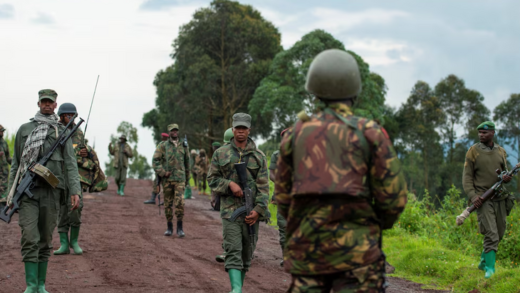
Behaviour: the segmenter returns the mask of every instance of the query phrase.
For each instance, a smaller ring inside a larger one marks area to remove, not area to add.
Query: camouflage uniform
[[[197,189],[198,185],[198,178],[199,168],[197,162],[199,157],[195,150],[192,150],[190,156],[190,167],[192,175],[192,177],[194,181],[194,188]]]
[[[287,219],[287,237],[284,253],[284,269],[293,275],[291,286],[288,292],[328,292],[333,289],[337,292],[382,292],[384,281],[384,255],[381,249],[381,229],[390,229],[406,205],[406,185],[399,161],[388,137],[377,123],[368,119],[354,116],[347,103],[361,92],[361,81],[356,61],[350,54],[339,50],[327,50],[317,55],[309,69],[306,89],[321,99],[317,113],[311,117],[301,115],[299,121],[283,137],[277,166],[275,190],[279,213]]]
[[[182,141],[179,139],[174,140],[172,138],[159,144],[157,147],[153,157],[153,167],[157,175],[161,177],[163,188],[165,213],[169,229],[173,219],[173,204],[175,204],[175,213],[177,220],[178,234],[179,232],[179,222],[182,230],[182,222],[184,214],[184,200],[183,196],[185,187],[190,175],[189,163],[189,151],[188,146],[184,146]],[[168,171],[172,173],[167,179],[165,176]]]
[[[286,230],[287,222],[283,216],[279,213],[277,213],[277,223],[279,230],[279,242],[282,250],[283,252],[285,244],[286,236]],[[275,173],[276,175],[277,166],[277,162],[279,155],[279,151],[276,151],[272,154],[271,159],[270,165],[269,167],[269,171]],[[276,193],[273,193],[272,200],[270,201],[275,201],[276,204]]]
[[[12,161],[11,155],[10,157],[9,147],[6,141],[0,136],[0,153],[3,152],[4,154],[0,156],[0,202],[6,198],[8,192],[7,189],[9,173],[9,165]],[[0,131],[5,131],[1,124],[0,126]]]
[[[206,187],[206,183],[208,171],[208,160],[206,154],[204,150],[200,150],[200,152],[198,158],[196,162],[196,166],[198,167],[198,182],[199,192],[203,194],[205,194]]]
[[[126,137],[121,135],[120,139],[124,139],[125,141],[124,143],[119,142],[112,146],[112,144],[109,144],[109,153],[114,156],[114,161],[113,165],[115,170],[115,180],[117,185],[119,189],[117,194],[123,195],[124,185],[125,187],[127,176],[128,162],[129,158],[133,158],[133,153],[130,145],[126,142]]]

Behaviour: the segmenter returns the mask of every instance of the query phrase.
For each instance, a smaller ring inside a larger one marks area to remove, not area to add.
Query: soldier
[[[220,206],[221,205],[216,206],[217,200],[218,197],[219,205],[220,203],[220,199],[215,191],[211,190],[211,206],[212,206],[211,210],[218,211],[220,210]],[[221,147],[221,144],[218,142],[213,142],[212,145],[213,153],[219,148]]]
[[[206,193],[206,184],[208,169],[208,161],[205,150],[200,148],[199,152],[199,156],[197,161],[196,162],[198,169],[199,192],[204,195],[208,195]]]
[[[128,159],[133,157],[133,153],[131,148],[128,143],[125,135],[121,135],[119,139],[119,144],[116,144],[114,148],[110,142],[109,147],[109,153],[114,156],[114,161],[113,165],[115,170],[115,180],[118,187],[118,193],[120,196],[124,196],[124,188],[126,183],[127,175],[128,163]]]
[[[194,181],[194,189],[197,189],[198,185],[198,178],[199,168],[197,165],[198,155],[196,150],[194,148],[192,151],[191,149],[190,160],[190,168],[192,173],[192,177]]]
[[[19,224],[22,233],[21,246],[22,257],[25,264],[25,271],[27,288],[25,293],[47,293],[45,286],[48,262],[52,249],[52,234],[57,223],[59,200],[66,189],[71,199],[72,210],[77,209],[80,202],[80,181],[72,141],[69,139],[63,148],[58,148],[52,156],[46,166],[60,181],[56,189],[52,188],[48,183],[40,179],[36,180],[35,185],[31,190],[34,197],[30,198],[26,196],[22,197],[19,213]],[[14,154],[10,172],[8,205],[12,204],[12,199],[17,183],[17,178],[22,178],[30,164],[36,161],[48,151],[58,136],[68,130],[58,122],[59,118],[55,113],[57,94],[54,90],[46,89],[39,91],[38,105],[40,109],[31,121],[22,125],[17,132],[14,148]]]
[[[276,175],[275,190],[279,213],[287,219],[286,240],[284,252],[284,266],[286,271],[293,274],[289,292],[384,292],[384,269],[385,259],[381,247],[382,229],[390,229],[406,205],[406,185],[399,161],[388,137],[375,121],[353,115],[351,108],[361,90],[361,79],[356,60],[347,52],[339,50],[326,50],[315,57],[308,71],[306,89],[317,97],[317,113],[310,117],[303,113],[299,115],[300,120],[284,136],[281,143]]]
[[[277,225],[279,229],[279,242],[281,246],[282,252],[282,259],[279,266],[283,266],[283,252],[285,243],[286,231],[287,222],[283,216],[279,213],[277,213]],[[269,168],[270,174],[269,172],[269,177],[271,181],[275,182],[275,176],[277,167],[277,163],[279,155],[279,151],[276,151],[272,154]],[[271,204],[277,205],[276,198],[276,193],[273,193],[271,200]],[[282,138],[284,134],[288,129],[284,129],[281,133]]]
[[[144,204],[154,204],[156,203],[155,200],[157,196],[160,192],[160,185],[159,178],[156,173],[154,181],[153,182],[152,194],[150,199],[146,201],[144,201]],[[166,133],[162,133],[161,136],[161,143],[168,140],[169,136],[170,135]]]
[[[469,199],[477,209],[477,213],[479,226],[479,232],[484,235],[483,246],[484,248],[481,254],[481,258],[478,268],[485,271],[485,278],[490,278],[495,272],[495,259],[499,243],[503,237],[506,229],[506,218],[511,211],[514,205],[514,197],[507,192],[501,192],[492,199],[483,202],[480,196],[488,190],[499,180],[495,172],[496,169],[503,170],[507,169],[506,151],[500,146],[493,142],[495,131],[495,124],[489,120],[480,124],[477,128],[480,142],[470,147],[466,155],[463,176],[463,188]],[[503,178],[505,183],[510,182],[512,178],[506,175]]]
[[[177,124],[169,124],[168,129],[170,135],[168,140],[159,144],[157,147],[153,157],[153,167],[157,175],[160,176],[163,187],[165,213],[167,221],[167,231],[163,234],[166,236],[171,236],[173,232],[173,226],[172,222],[173,218],[173,205],[175,202],[175,215],[177,219],[177,235],[181,238],[185,236],[183,229],[184,203],[184,198],[183,198],[185,186],[189,184],[190,169],[189,168],[189,151],[187,141],[181,142],[178,135],[179,128]]]
[[[224,134],[224,140],[223,138],[224,145],[225,145],[229,144],[231,139],[232,139],[234,135],[233,133],[233,129],[231,128],[230,128],[226,130]]]
[[[4,205],[6,200],[7,194],[7,190],[9,170],[9,165],[12,161],[11,155],[10,157],[9,147],[7,143],[3,138],[5,129],[1,124],[0,127],[0,210]]]
[[[226,252],[225,263],[225,268],[229,275],[232,292],[242,292],[241,290],[245,276],[251,265],[252,256],[256,245],[259,225],[258,221],[266,220],[268,209],[269,189],[266,158],[264,154],[258,150],[253,140],[248,137],[250,132],[251,124],[251,116],[244,113],[235,113],[233,117],[233,132],[234,136],[228,144],[218,149],[213,155],[208,179],[213,190],[221,194],[221,215],[223,228],[224,248]],[[234,211],[243,205],[243,193],[233,164],[245,162],[247,166],[248,185],[253,190],[254,210],[245,217],[241,217],[233,222],[229,220]],[[250,243],[247,224],[252,226],[256,232],[253,243]]]

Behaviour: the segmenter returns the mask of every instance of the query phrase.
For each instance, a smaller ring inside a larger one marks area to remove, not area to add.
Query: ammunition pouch
[[[42,165],[37,163],[30,167],[29,170],[39,176],[40,179],[42,179],[55,189],[59,184],[60,182],[59,180],[49,169]]]

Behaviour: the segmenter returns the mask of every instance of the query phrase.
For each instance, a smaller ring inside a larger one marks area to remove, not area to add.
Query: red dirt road
[[[84,199],[83,220],[80,236],[80,244],[84,250],[84,255],[52,256],[49,263],[47,290],[52,293],[63,292],[69,293],[148,292],[230,292],[230,287],[228,277],[223,266],[214,260],[214,256],[221,253],[222,232],[219,213],[209,210],[210,205],[207,196],[197,196],[192,200],[186,200],[184,224],[185,238],[169,237],[163,236],[166,226],[164,212],[159,216],[157,206],[142,204],[151,192],[151,181],[135,180],[128,180],[124,197],[117,196],[113,182],[107,191],[100,193],[86,194]],[[261,223],[260,235],[251,271],[247,274],[243,292],[285,292],[290,282],[290,277],[279,265],[281,253],[278,241],[278,230]],[[25,288],[24,271],[20,253],[20,231],[16,214],[9,226],[0,222],[0,293],[23,292]],[[419,285],[404,280],[392,279],[389,292],[432,292],[429,290],[421,290]],[[53,240],[54,249],[59,248],[59,238],[56,230]]]

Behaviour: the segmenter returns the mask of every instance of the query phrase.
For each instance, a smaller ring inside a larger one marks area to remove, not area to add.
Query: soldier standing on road
[[[196,162],[198,169],[199,193],[203,195],[207,195],[206,192],[206,183],[208,171],[208,161],[205,150],[200,148],[199,152],[199,156],[197,161]]]
[[[58,219],[58,209],[61,196],[66,190],[71,198],[72,210],[77,209],[80,202],[80,181],[72,141],[68,140],[64,147],[57,149],[46,166],[60,181],[56,189],[52,188],[48,183],[41,179],[35,180],[35,186],[30,190],[34,195],[33,199],[26,196],[22,198],[19,211],[19,224],[22,233],[21,246],[22,257],[25,264],[25,272],[27,288],[25,293],[48,293],[45,289],[48,262],[52,249],[52,235]],[[8,205],[12,204],[12,199],[17,183],[15,178],[22,178],[30,164],[41,158],[51,147],[55,143],[58,136],[68,130],[58,122],[59,118],[55,113],[57,94],[54,90],[46,89],[39,91],[38,105],[40,109],[31,121],[22,125],[19,129],[16,136],[12,164],[10,172]]]
[[[10,157],[9,147],[7,143],[3,138],[5,129],[1,124],[0,126],[0,210],[5,204],[7,193],[7,189],[9,173],[9,165],[12,161],[11,155]]]
[[[160,176],[163,187],[165,213],[167,221],[167,231],[163,234],[166,236],[171,236],[173,232],[173,226],[172,222],[173,218],[173,204],[175,204],[175,215],[177,219],[177,235],[181,238],[185,236],[183,229],[184,203],[184,191],[189,182],[190,171],[189,166],[189,149],[186,141],[182,142],[179,138],[178,134],[179,128],[177,124],[168,124],[169,138],[167,141],[160,143],[157,147],[153,157],[153,167],[157,175]]]
[[[220,210],[220,199],[218,196],[218,200],[219,202],[217,207],[216,203],[217,205],[217,193],[211,189],[211,210],[218,211]],[[221,146],[220,142],[213,142],[212,145],[213,152],[214,154],[216,150],[221,147]]]
[[[503,170],[507,170],[507,155],[505,149],[493,142],[495,131],[495,124],[489,120],[480,124],[477,128],[480,142],[470,147],[466,155],[463,176],[463,188],[468,197],[477,209],[479,228],[480,233],[484,236],[483,244],[484,248],[481,255],[481,259],[478,268],[485,271],[485,278],[490,278],[495,272],[495,266],[496,254],[500,240],[503,238],[506,228],[506,218],[512,210],[515,201],[513,196],[507,192],[502,192],[491,199],[483,202],[480,196],[492,187],[496,182],[500,180],[495,172],[496,169]],[[505,183],[510,182],[512,178],[506,175],[503,178]]]
[[[213,190],[221,194],[221,215],[223,227],[224,248],[226,252],[225,263],[225,268],[229,275],[233,293],[242,292],[241,288],[246,274],[250,267],[253,253],[251,246],[247,225],[252,225],[256,232],[253,247],[256,247],[258,236],[258,222],[266,219],[268,209],[269,189],[266,156],[258,150],[253,140],[248,137],[250,132],[251,124],[251,116],[244,113],[235,113],[233,117],[233,131],[234,137],[230,143],[218,149],[213,155],[208,179]],[[253,198],[255,206],[252,212],[244,218],[239,218],[234,222],[229,220],[233,212],[243,205],[243,194],[234,165],[240,162],[246,162],[248,172],[248,185],[253,191]]]
[[[155,200],[157,196],[160,192],[160,185],[159,178],[160,178],[156,173],[153,182],[152,194],[150,199],[146,201],[144,201],[144,204],[155,204],[156,202]],[[168,140],[169,136],[170,135],[166,133],[162,133],[161,136],[161,141],[159,144],[163,142]]]
[[[133,157],[133,153],[131,148],[129,144],[127,143],[127,139],[125,135],[121,135],[119,139],[119,143],[114,146],[110,143],[109,146],[109,153],[114,156],[114,160],[115,180],[118,187],[118,194],[124,197],[124,188],[126,183],[128,166],[128,159]]]
[[[310,117],[303,114],[299,115],[300,119],[283,137],[277,166],[275,190],[279,213],[287,219],[287,236],[284,254],[284,268],[293,275],[289,292],[384,292],[385,275],[384,270],[385,259],[381,247],[381,229],[390,229],[406,205],[406,185],[399,161],[388,137],[375,121],[353,115],[351,108],[361,89],[360,73],[355,59],[347,52],[339,50],[326,50],[315,57],[308,71],[306,89],[317,98],[317,113]]]
[[[194,149],[192,149],[190,155],[190,167],[194,183],[194,187],[192,188],[197,189],[198,187],[198,175],[199,169],[197,165],[198,157],[197,151]]]

